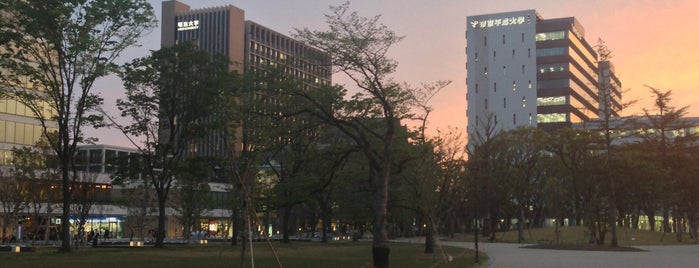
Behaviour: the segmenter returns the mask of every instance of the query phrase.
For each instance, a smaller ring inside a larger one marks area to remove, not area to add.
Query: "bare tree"
[[[378,21],[380,16],[369,18],[359,16],[356,12],[349,12],[349,2],[338,6],[330,6],[331,13],[326,15],[326,23],[330,29],[323,31],[314,31],[307,29],[297,29],[294,35],[297,39],[330,53],[334,71],[344,73],[361,90],[345,104],[336,106],[330,109],[316,105],[313,113],[337,128],[357,144],[368,161],[370,181],[374,189],[372,205],[374,222],[372,250],[374,267],[388,267],[388,259],[390,248],[386,229],[387,217],[388,188],[393,158],[392,148],[397,129],[400,125],[400,120],[410,118],[411,103],[415,96],[414,91],[394,81],[391,76],[396,70],[398,63],[388,56],[388,50],[403,39]],[[372,125],[375,121],[380,124]]]

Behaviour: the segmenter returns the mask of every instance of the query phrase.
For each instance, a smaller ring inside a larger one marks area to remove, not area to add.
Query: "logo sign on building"
[[[470,22],[471,28],[486,28],[506,26],[511,26],[523,24],[530,20],[524,16],[519,16],[517,17],[508,17],[495,19],[479,20],[475,20]]]
[[[177,31],[181,31],[194,30],[199,28],[199,20],[194,20],[190,21],[185,21],[177,22]]]

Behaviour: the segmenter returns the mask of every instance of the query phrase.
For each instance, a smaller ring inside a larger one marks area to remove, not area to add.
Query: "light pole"
[[[479,230],[478,225],[478,208],[477,201],[478,197],[477,193],[478,185],[478,178],[477,173],[475,168],[474,170],[474,174],[473,179],[474,177],[473,199],[474,222],[474,237],[475,259],[475,263],[479,263],[479,257],[478,238],[478,234]]]

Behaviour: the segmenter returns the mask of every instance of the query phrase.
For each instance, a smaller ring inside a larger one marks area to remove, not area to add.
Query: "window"
[[[513,114],[513,124],[516,125],[517,124],[516,115],[517,114]]]
[[[537,117],[537,121],[541,123],[546,123],[565,122],[566,120],[566,114],[564,113],[554,113],[550,114],[538,114]]]
[[[537,33],[535,39],[537,41],[543,41],[558,40],[566,38],[566,32],[564,31],[553,31],[555,32],[551,32]]]
[[[530,79],[528,82],[528,88],[531,89],[532,88],[532,84]]]
[[[484,46],[487,46],[487,37],[484,37]]]
[[[555,64],[548,64],[538,65],[537,68],[538,72],[543,74],[544,73],[564,72],[568,70],[568,63],[559,63]]]
[[[493,61],[497,60],[496,59],[496,55],[497,55],[495,50],[494,52],[493,50]]]
[[[475,93],[479,93],[478,92],[479,87],[477,83],[475,85]]]
[[[526,108],[526,97],[522,97],[522,107],[525,108]]]
[[[567,52],[567,47],[556,47],[552,48],[545,48],[537,49],[536,51],[537,57],[547,56],[566,55],[568,51]]]
[[[512,58],[515,58],[515,49],[513,49],[512,52]]]
[[[516,83],[514,80],[512,83],[512,90],[515,91],[516,91],[517,85],[516,87]]]
[[[478,62],[478,53],[474,53],[475,61]]]
[[[563,96],[558,96],[556,97],[538,97],[537,100],[537,106],[545,106],[562,105],[566,104],[566,98]]]
[[[528,48],[528,58],[531,58],[531,48]]]
[[[506,66],[503,66],[503,75],[506,75]]]
[[[507,108],[506,98],[503,98],[503,108]]]
[[[521,40],[523,44],[525,41],[525,34],[523,33],[521,33]]]
[[[530,126],[533,122],[533,118],[531,113],[530,112],[528,118],[529,124]]]
[[[486,111],[488,108],[488,101],[487,97],[484,101]]]
[[[506,36],[504,35],[502,35],[502,44],[506,44]]]
[[[521,67],[521,71],[524,76],[525,73],[525,67],[524,63]]]
[[[494,81],[493,86],[494,92],[497,92],[497,83],[495,82]]]
[[[488,73],[487,67],[484,67],[484,75],[487,75]]]

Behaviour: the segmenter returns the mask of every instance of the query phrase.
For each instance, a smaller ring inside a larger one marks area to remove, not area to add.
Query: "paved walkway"
[[[542,268],[549,267],[554,268],[617,267],[699,267],[699,245],[665,246],[634,246],[645,251],[638,252],[585,251],[569,250],[553,250],[521,248],[525,244],[487,243],[479,243],[479,250],[487,254],[490,258],[488,262],[483,264],[483,267],[503,268],[518,267],[533,267]],[[441,241],[442,245],[447,245],[473,249],[475,245],[471,242],[451,242]]]

